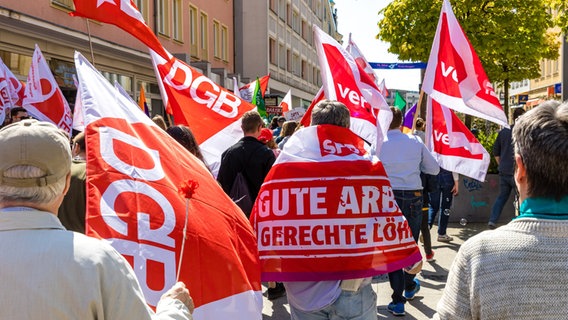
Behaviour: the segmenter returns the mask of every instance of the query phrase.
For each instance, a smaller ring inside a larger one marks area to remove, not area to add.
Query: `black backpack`
[[[250,215],[252,210],[253,204],[254,199],[251,198],[250,191],[246,180],[242,172],[238,172],[231,188],[229,195],[232,200],[239,206],[246,216],[248,218]]]

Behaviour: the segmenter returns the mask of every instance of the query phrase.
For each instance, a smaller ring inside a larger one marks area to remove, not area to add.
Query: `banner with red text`
[[[364,141],[349,129],[331,125],[320,125],[304,128],[292,135],[262,185],[250,218],[256,232],[262,270],[262,279],[266,281],[313,281],[346,279],[367,277],[401,269],[421,260],[421,255],[410,230],[407,222],[396,203],[391,186],[382,164],[365,150]]]
[[[201,149],[207,164],[215,176],[218,171],[222,152],[238,141],[244,135],[240,126],[240,118],[245,112],[256,109],[256,107],[233,94],[183,62],[170,55],[168,60],[162,58],[150,49],[152,60],[164,103],[172,108],[167,112],[173,114],[175,124],[182,124],[190,127]]]
[[[457,172],[464,175],[483,182],[485,179],[490,160],[490,156],[476,138],[454,113],[453,111],[439,103],[429,96],[427,101],[426,138],[426,145],[438,162],[441,167],[452,172]],[[459,147],[452,146],[450,140],[455,138],[459,143]],[[448,128],[452,130],[449,134]]]
[[[475,51],[462,29],[454,14],[451,6],[448,0],[444,0],[440,15],[436,33],[425,73],[422,90],[441,104],[457,111],[494,122],[503,126],[508,127],[507,117]]]
[[[373,146],[378,154],[386,136],[392,117],[392,113],[386,101],[372,78],[358,65],[353,57],[332,37],[314,25],[314,44],[317,50],[323,85],[326,98],[344,103],[351,112],[351,124],[349,128]]]
[[[30,67],[22,106],[27,110],[30,115],[39,120],[53,123],[61,129],[71,135],[72,125],[73,120],[70,108],[51,71],[40,49],[36,44]]]
[[[130,262],[133,268],[149,305],[155,306],[163,293],[175,283],[177,273],[190,291],[196,307],[193,317],[197,320],[237,320],[262,319],[262,302],[258,255],[253,231],[244,214],[223,191],[202,163],[155,124],[131,101],[120,93],[77,52],[75,61],[86,124],[87,158],[87,198],[86,231],[87,235],[105,239]],[[178,192],[183,185],[184,195]],[[184,235],[184,223],[188,229]]]

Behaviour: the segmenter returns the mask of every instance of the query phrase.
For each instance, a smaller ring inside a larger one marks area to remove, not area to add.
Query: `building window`
[[[278,10],[277,5],[278,0],[269,0],[269,6],[270,10],[274,12],[275,13],[277,13]]]
[[[214,57],[217,58],[221,58],[220,53],[221,55],[220,44],[220,25],[218,21],[214,20],[213,23],[213,45]]]
[[[288,26],[292,27],[292,11],[291,6],[290,4],[286,4],[286,20],[288,24]]]
[[[72,10],[74,9],[73,0],[52,0],[51,3],[54,6],[66,9]]]
[[[308,79],[308,68],[307,61],[303,60],[301,62],[301,75],[302,79],[307,81]]]
[[[269,41],[269,53],[270,63],[274,65],[277,65],[277,55],[276,42],[274,39],[270,38]]]
[[[222,27],[221,25],[221,57],[224,61],[228,61],[228,47],[229,43],[228,38],[228,27],[223,25]]]
[[[209,57],[208,52],[209,54],[208,47],[208,16],[205,12],[201,12],[200,19],[200,41],[201,59],[204,60],[208,60]]]
[[[149,20],[149,5],[148,0],[136,0],[135,3],[136,7],[137,7],[139,12],[141,13],[143,18],[145,22],[148,22]]]
[[[286,50],[284,44],[280,43],[279,45],[278,58],[278,65],[280,68],[285,70],[286,66]]]
[[[295,32],[299,34],[300,34],[300,21],[299,14],[297,11],[293,10],[292,15],[292,27]]]
[[[169,9],[169,0],[158,0],[158,4],[157,8],[158,10],[157,14],[158,20],[157,25],[158,23],[157,29],[159,34],[166,36],[170,36],[170,32],[169,27],[170,23],[169,18],[170,20]]]
[[[197,12],[197,8],[193,6],[189,6],[189,26],[190,54],[194,57],[198,57],[199,53],[198,52],[198,33]]]
[[[287,61],[287,68],[286,68],[288,72],[292,72],[292,54],[290,49],[287,49],[286,59]]]
[[[286,22],[287,14],[287,7],[286,0],[278,0],[279,2],[279,6],[278,15],[282,21]]]
[[[295,54],[293,54],[293,66],[294,70],[293,71],[294,75],[299,76],[301,76],[301,63],[299,55]]]
[[[173,8],[172,12],[173,22],[173,33],[172,35],[175,40],[181,42],[183,41],[183,35],[182,31],[183,25],[182,10],[182,1],[180,0],[173,0]]]

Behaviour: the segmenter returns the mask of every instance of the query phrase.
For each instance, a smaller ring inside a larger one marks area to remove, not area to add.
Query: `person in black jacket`
[[[225,193],[229,195],[238,172],[242,172],[248,186],[252,201],[254,202],[257,196],[264,179],[275,161],[275,155],[268,147],[257,139],[265,124],[257,111],[249,111],[244,113],[241,119],[241,127],[244,133],[244,137],[235,144],[224,151],[221,157],[221,162],[218,174],[217,179]],[[250,215],[250,212],[245,212],[246,216]]]

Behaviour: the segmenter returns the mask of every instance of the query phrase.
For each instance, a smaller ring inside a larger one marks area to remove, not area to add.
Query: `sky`
[[[352,33],[352,38],[355,43],[369,62],[399,62],[396,55],[388,53],[389,44],[378,40],[375,37],[379,30],[377,24],[380,19],[378,12],[392,1],[388,0],[334,0],[337,11],[338,19],[338,30],[343,36],[345,46],[349,38],[349,33]],[[374,71],[378,76],[380,80],[384,78],[387,89],[398,89],[418,91],[418,86],[420,82],[420,73],[419,69],[405,70],[390,70],[378,69]]]

